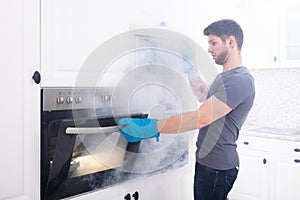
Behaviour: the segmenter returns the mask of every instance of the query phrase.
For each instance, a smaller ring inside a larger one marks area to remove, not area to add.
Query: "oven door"
[[[41,191],[41,199],[59,199],[75,195],[116,184],[124,181],[134,165],[135,161],[135,155],[139,150],[140,143],[128,143],[125,139],[119,132],[120,130],[115,122],[123,116],[115,117],[107,116],[103,117],[86,119],[55,119],[43,124],[45,126],[42,132],[42,158],[41,172],[42,170]],[[146,118],[148,115],[140,114],[130,116],[140,118]]]

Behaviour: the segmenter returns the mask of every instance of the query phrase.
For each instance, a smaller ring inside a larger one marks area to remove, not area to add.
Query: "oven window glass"
[[[104,134],[78,135],[76,139],[73,152],[72,157],[70,164],[69,173],[68,177],[72,178],[75,177],[90,174],[107,170],[121,167],[122,166],[125,155],[127,144],[126,140],[122,137],[121,137],[119,132],[112,132],[114,133]]]

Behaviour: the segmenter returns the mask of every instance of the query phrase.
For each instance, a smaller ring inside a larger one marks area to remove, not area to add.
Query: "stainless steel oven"
[[[147,118],[147,114],[140,113],[132,114],[113,113],[112,108],[112,88],[104,87],[99,88],[43,88],[41,92],[41,185],[40,189],[41,195],[41,199],[45,200],[54,199],[60,199],[64,198],[120,183],[133,177],[131,171],[135,163],[135,155],[139,150],[140,142],[132,143],[128,143],[119,132],[119,128],[116,123],[118,119],[125,117]]]

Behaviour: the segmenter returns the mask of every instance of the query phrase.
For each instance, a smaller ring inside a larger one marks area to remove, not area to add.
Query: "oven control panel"
[[[112,88],[106,87],[99,87],[95,88],[43,88],[42,93],[43,111],[65,110],[72,109],[87,109],[100,108],[111,107],[112,95]]]

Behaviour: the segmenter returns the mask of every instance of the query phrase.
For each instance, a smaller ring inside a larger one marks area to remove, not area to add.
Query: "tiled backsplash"
[[[250,70],[255,79],[256,92],[256,96],[254,104],[244,125],[243,129],[248,129],[256,127],[270,127],[279,128],[300,129],[300,68],[277,68],[275,69],[254,69]]]

